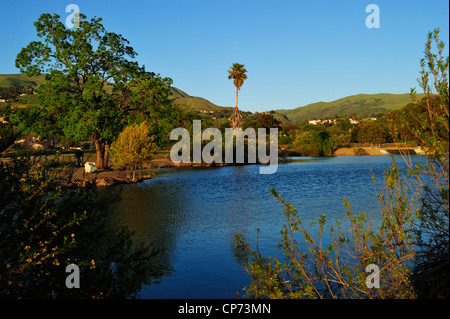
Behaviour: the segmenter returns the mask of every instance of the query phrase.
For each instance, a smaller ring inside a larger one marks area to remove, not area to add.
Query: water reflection
[[[115,190],[98,189],[94,184],[89,184],[84,187],[69,184],[73,173],[70,167],[59,167],[56,162],[24,158],[14,158],[9,162],[0,164],[0,175],[5,178],[0,185],[0,298],[130,298],[136,296],[143,285],[151,285],[155,278],[164,274],[164,269],[160,263],[154,263],[153,257],[158,251],[147,245],[134,245],[130,238],[130,232],[114,218],[115,206],[120,200]],[[65,268],[70,264],[75,264],[72,270]],[[77,283],[75,288],[66,283]]]
[[[289,163],[279,165],[277,173],[270,175],[259,175],[259,165],[236,166],[213,168],[189,168],[163,169],[157,177],[137,185],[125,185],[122,193],[123,201],[119,204],[122,222],[136,231],[135,239],[150,241],[167,248],[160,261],[172,270],[170,275],[163,278],[161,284],[143,287],[141,293],[142,298],[233,298],[249,281],[241,265],[243,255],[235,246],[235,234],[242,234],[251,245],[255,244],[257,227],[261,230],[260,245],[265,256],[281,257],[277,247],[281,227],[286,221],[282,212],[283,208],[270,194],[270,189],[276,187],[280,194],[297,208],[303,221],[316,220],[324,212],[331,224],[345,215],[344,196],[348,200],[353,211],[370,213],[375,217],[380,207],[376,191],[383,186],[383,172],[391,165],[391,156],[367,156],[363,157],[297,158]],[[374,186],[372,174],[377,182]]]

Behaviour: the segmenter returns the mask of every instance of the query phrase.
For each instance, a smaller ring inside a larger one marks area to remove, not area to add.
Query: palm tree
[[[233,130],[234,130],[240,126],[240,120],[242,116],[239,111],[238,106],[238,93],[245,79],[247,79],[247,75],[245,74],[247,71],[244,67],[244,65],[236,63],[233,63],[232,67],[228,70],[229,75],[227,79],[234,79],[233,83],[235,84],[236,88],[236,106],[232,116],[231,117],[231,125]]]

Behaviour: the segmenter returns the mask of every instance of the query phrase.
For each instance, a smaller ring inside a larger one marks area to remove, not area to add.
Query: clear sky
[[[0,7],[1,24],[0,73],[19,73],[14,64],[17,53],[30,42],[37,39],[34,23],[42,13],[57,13],[63,22],[70,13],[65,12],[66,6],[73,3],[89,18],[94,16],[102,17],[106,30],[122,34],[139,54],[137,60],[149,70],[173,78],[174,86],[193,96],[201,96],[220,106],[235,106],[235,88],[231,80],[227,80],[227,71],[235,61],[245,65],[249,75],[239,94],[239,109],[253,112],[284,108],[289,109],[320,101],[330,101],[350,95],[362,93],[409,93],[411,87],[418,87],[416,80],[419,74],[419,65],[428,31],[440,27],[441,37],[448,45],[449,32],[449,2],[445,0],[279,0],[163,0],[134,1],[102,0],[68,0],[10,1],[2,0]],[[366,18],[372,13],[365,10],[370,3],[379,7],[380,28],[366,28]]]

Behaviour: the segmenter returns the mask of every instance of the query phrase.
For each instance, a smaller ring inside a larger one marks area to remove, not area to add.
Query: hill
[[[319,102],[300,107],[293,109],[287,109],[277,110],[275,112],[285,116],[290,122],[298,124],[304,121],[336,116],[354,115],[366,117],[376,114],[385,114],[392,110],[402,108],[411,101],[410,94],[395,94],[382,93],[378,94],[360,94],[346,97],[330,102]]]
[[[179,105],[185,105],[186,107],[194,109],[196,111],[212,111],[216,112],[225,111],[232,111],[232,107],[222,107],[215,104],[201,97],[190,96],[190,95],[179,89],[174,87],[171,87],[172,94],[170,98],[174,104]],[[0,74],[0,87],[8,88],[15,87],[29,87],[29,86],[37,88],[43,83],[45,82],[45,75],[42,75],[34,77],[28,77],[23,74]]]
[[[277,110],[272,114],[284,124],[298,124],[304,121],[336,116],[348,116],[355,115],[363,117],[371,116],[375,114],[385,114],[394,109],[400,109],[411,101],[409,94],[395,94],[382,93],[378,94],[360,94],[346,97],[330,102],[319,102],[292,109],[283,109]],[[170,98],[174,104],[182,106],[200,112],[208,113],[213,111],[214,116],[219,117],[228,117],[232,114],[233,107],[225,107],[219,106],[201,97],[192,96],[177,88],[171,87],[172,94]],[[28,87],[26,86],[39,87],[45,80],[45,75],[29,78],[22,74],[0,74],[0,87]],[[29,97],[29,101],[20,101],[24,104],[30,104],[35,103],[36,97]],[[248,116],[247,112],[243,112],[244,117]]]
[[[191,96],[179,89],[174,87],[171,87],[172,94],[170,98],[174,104],[179,105],[184,105],[194,110],[199,111],[211,111],[218,112],[227,110],[232,112],[233,108],[231,107],[222,107],[215,104],[201,97]]]
[[[43,83],[45,82],[45,75],[41,75],[34,77],[28,77],[24,74],[0,74],[0,87],[10,88],[13,87],[38,87]]]

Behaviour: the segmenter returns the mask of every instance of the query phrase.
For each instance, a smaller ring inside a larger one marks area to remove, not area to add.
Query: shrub
[[[147,161],[151,158],[151,151],[155,150],[156,144],[154,143],[155,137],[153,136],[149,136],[149,129],[145,121],[139,125],[135,124],[131,126],[126,127],[115,142],[114,141],[111,147],[111,154],[114,166],[114,168],[118,170],[125,169],[132,171],[132,180],[136,180],[136,170],[142,166]]]
[[[369,155],[363,148],[359,148],[354,150],[355,155],[359,155],[357,156],[364,155]]]

